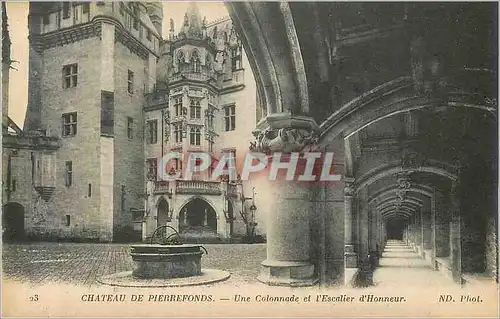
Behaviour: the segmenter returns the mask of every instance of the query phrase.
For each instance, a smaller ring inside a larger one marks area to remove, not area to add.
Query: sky
[[[9,105],[9,115],[16,124],[23,127],[28,97],[28,33],[27,22],[29,3],[24,1],[6,2],[10,35],[12,43],[11,52],[11,59],[19,62],[12,64],[17,70],[10,70]],[[178,32],[189,3],[188,1],[163,1],[163,11],[164,15],[163,26],[163,36],[168,35],[169,23],[170,19],[174,19],[175,29]],[[229,15],[223,3],[224,2],[212,1],[197,2],[201,15],[206,17],[209,22],[224,16]]]

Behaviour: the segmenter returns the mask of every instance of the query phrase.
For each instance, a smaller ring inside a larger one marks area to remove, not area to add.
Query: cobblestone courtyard
[[[26,282],[37,285],[51,283],[68,283],[87,286],[101,285],[95,280],[100,276],[119,272],[132,270],[133,264],[129,254],[130,244],[90,244],[68,243],[44,243],[14,244],[3,244],[3,278]],[[255,283],[260,269],[260,264],[266,257],[266,244],[255,244],[251,245],[239,244],[203,244],[209,253],[202,256],[202,268],[213,268],[227,271],[231,273],[231,280],[243,283]]]
[[[336,287],[307,287],[297,288],[268,286],[258,282],[256,278],[261,268],[260,264],[266,257],[266,244],[204,244],[209,254],[202,257],[202,267],[229,271],[232,275],[227,281],[197,287],[145,288],[115,287],[100,284],[97,280],[101,275],[132,270],[132,261],[129,255],[130,244],[37,243],[25,244],[3,244],[3,268],[2,303],[9,306],[5,314],[32,316],[48,315],[69,317],[76,316],[116,316],[121,313],[130,316],[181,317],[240,316],[245,313],[254,316],[268,316],[276,313],[297,316],[328,316],[354,317],[380,315],[387,316],[389,308],[392,316],[406,317],[411,316],[452,316],[461,317],[468,314],[474,317],[490,317],[498,312],[498,291],[495,285],[472,286],[461,289],[450,280],[422,265],[422,260],[405,251],[388,251],[374,275],[375,286],[364,288]],[[133,294],[144,294],[148,299],[141,303],[103,303],[82,301],[83,295],[124,294],[129,298]],[[149,301],[152,295],[209,295],[213,298],[209,312],[208,303],[174,303]],[[458,298],[463,295],[480,297],[483,302],[438,303],[441,294],[450,294]],[[360,297],[370,295],[383,297],[392,296],[404,297],[405,302],[388,303],[372,302],[360,302]],[[262,302],[267,296],[299,298],[300,302]],[[356,302],[342,302],[348,295]],[[421,307],[423,301],[436,306],[430,307]],[[309,302],[301,302],[308,296],[313,296]],[[237,298],[248,298],[244,302]]]

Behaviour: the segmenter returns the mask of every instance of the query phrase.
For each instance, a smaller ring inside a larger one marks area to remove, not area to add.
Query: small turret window
[[[199,56],[197,51],[193,51],[191,58],[191,63],[192,71],[197,73],[201,71],[201,66]]]

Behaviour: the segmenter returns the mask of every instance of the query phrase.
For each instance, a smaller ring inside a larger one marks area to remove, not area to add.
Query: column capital
[[[257,140],[251,144],[249,149],[252,151],[270,153],[268,152],[297,152],[302,150],[305,146],[317,143],[319,135],[319,127],[313,118],[305,116],[299,116],[288,113],[275,113],[267,116],[258,123],[253,133]]]
[[[354,185],[355,179],[351,177],[345,177],[344,180],[345,184],[344,191],[344,196],[347,197],[351,197],[353,196],[355,192],[355,188]]]

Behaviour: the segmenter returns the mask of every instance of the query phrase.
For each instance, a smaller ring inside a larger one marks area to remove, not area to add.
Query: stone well
[[[200,245],[167,245],[145,244],[131,246],[131,256],[134,263],[134,267],[132,273],[133,277],[140,279],[155,279],[178,278],[183,277],[198,276],[202,274],[201,269],[201,259],[203,252]]]

